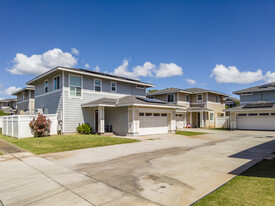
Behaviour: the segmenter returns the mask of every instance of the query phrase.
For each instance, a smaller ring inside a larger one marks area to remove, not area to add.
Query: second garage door
[[[257,130],[275,130],[275,113],[249,113],[245,114],[237,114],[237,129]]]
[[[169,129],[168,124],[168,114],[166,113],[150,113],[146,112],[146,113],[141,112],[140,114],[139,112],[139,135],[158,134],[164,133],[168,133]]]

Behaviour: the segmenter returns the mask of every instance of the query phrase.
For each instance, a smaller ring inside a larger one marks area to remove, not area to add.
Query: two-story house
[[[172,104],[178,105],[184,107],[177,110],[176,113],[176,120],[177,128],[183,128],[189,125],[195,128],[206,128],[215,127],[215,117],[223,117],[225,108],[224,99],[227,95],[222,93],[204,89],[198,88],[183,89],[173,88],[164,89],[146,94],[148,98],[158,99]]]
[[[275,130],[275,81],[274,83],[265,84],[233,92],[235,94],[240,95],[240,106],[235,107],[225,110],[230,112],[230,125],[232,129],[236,129],[259,130]]]
[[[35,104],[34,93],[35,89],[34,86],[28,86],[13,93],[12,95],[16,95],[17,97],[17,113],[20,114],[27,114],[31,115],[34,114],[35,110]]]
[[[6,99],[0,100],[0,110],[1,110],[5,113],[10,115],[15,113],[16,112],[17,104],[17,100],[13,98],[8,98],[10,99]]]
[[[59,114],[59,119],[62,124],[62,129],[63,133],[74,133],[79,123],[88,123],[99,133],[103,133],[107,131],[111,131],[116,134],[121,135],[139,135],[163,133],[173,132],[176,130],[175,117],[176,108],[180,110],[181,106],[166,103],[159,100],[154,100],[146,98],[146,88],[154,86],[154,85],[146,83],[136,80],[108,74],[88,70],[63,67],[57,67],[45,73],[44,73],[29,81],[26,85],[31,85],[35,86],[35,90],[34,94],[35,100],[35,109],[41,111],[45,114]]]

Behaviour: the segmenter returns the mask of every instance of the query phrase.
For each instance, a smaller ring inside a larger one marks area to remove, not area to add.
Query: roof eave
[[[53,69],[49,70],[49,71],[42,74],[31,80],[26,83],[28,85],[33,85],[35,81],[36,81],[58,70],[62,71],[66,71],[79,74],[83,74],[85,75],[97,77],[102,78],[109,79],[117,81],[126,82],[134,84],[141,85],[147,87],[156,87],[154,86],[156,85],[142,82],[139,82],[128,80],[125,79],[125,80],[113,77],[109,77],[102,75],[98,74],[94,74],[88,73],[84,71],[82,71],[74,70],[73,68],[69,68],[63,67],[58,66]]]

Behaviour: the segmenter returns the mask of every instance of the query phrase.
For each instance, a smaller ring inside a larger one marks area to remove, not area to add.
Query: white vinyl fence
[[[29,126],[30,121],[33,120],[34,116],[36,119],[38,115],[14,115],[10,116],[5,116],[3,117],[3,121],[2,134],[20,139],[21,138],[33,137],[33,134],[31,129]],[[58,120],[58,114],[46,114],[48,115],[44,115],[51,120],[51,124],[50,135],[55,135],[57,134]]]
[[[229,128],[229,118],[227,117],[216,117],[215,126],[217,128]]]
[[[0,116],[0,128],[4,127],[3,126],[3,118],[4,117]]]

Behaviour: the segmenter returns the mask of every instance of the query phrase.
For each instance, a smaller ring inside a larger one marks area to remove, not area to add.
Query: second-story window
[[[94,82],[94,90],[100,92],[102,91],[102,81],[98,79],[95,79]]]
[[[219,100],[219,97],[217,95],[216,97],[216,101],[218,104]]]
[[[55,78],[54,76],[54,90],[56,90],[60,89],[60,76],[56,76]]]
[[[203,101],[203,95],[202,94],[198,94],[197,97],[197,101]]]
[[[189,95],[185,95],[185,101],[188,102],[189,102]]]
[[[111,92],[116,92],[117,90],[117,83],[115,82],[111,82]]]
[[[44,93],[47,93],[48,91],[48,80],[45,80],[44,83]]]
[[[167,97],[167,102],[175,102],[175,95],[173,94],[168,94]]]
[[[81,97],[82,95],[82,78],[78,76],[76,76],[70,75],[70,96]]]

